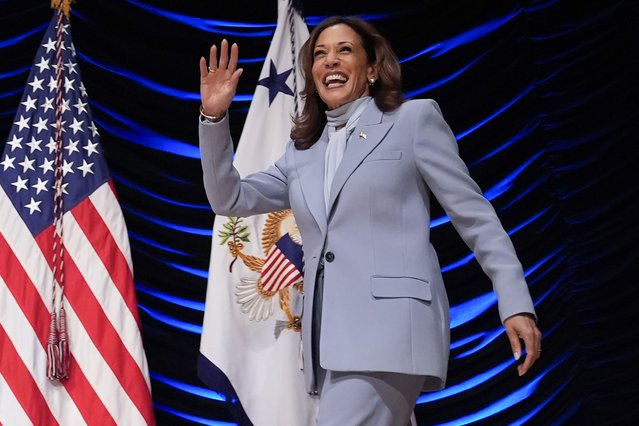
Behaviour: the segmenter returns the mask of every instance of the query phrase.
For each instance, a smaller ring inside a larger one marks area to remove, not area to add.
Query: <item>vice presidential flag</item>
[[[100,146],[98,130],[92,120],[86,91],[81,79],[67,16],[57,10],[39,48],[0,161],[0,425],[146,425],[155,424],[146,359],[142,345],[127,231]]]
[[[199,376],[218,391],[220,370],[230,381],[246,413],[253,424],[261,426],[305,425],[314,424],[317,402],[306,393],[300,363],[300,311],[298,302],[302,286],[302,241],[290,211],[281,211],[265,215],[243,218],[215,216],[206,305],[200,351]],[[291,117],[303,107],[297,94],[303,88],[303,79],[297,59],[298,53],[309,34],[304,21],[287,0],[279,0],[277,26],[259,79],[238,146],[235,165],[242,176],[267,168],[283,154],[292,126]]]

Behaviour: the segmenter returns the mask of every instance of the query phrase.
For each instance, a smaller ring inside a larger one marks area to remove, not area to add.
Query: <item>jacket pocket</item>
[[[411,277],[381,276],[371,276],[371,289],[372,295],[376,298],[394,298],[409,297],[427,301],[432,301],[431,284],[427,281],[422,279]]]
[[[400,160],[402,156],[402,151],[396,150],[390,150],[386,151],[374,151],[363,161],[367,162],[369,161],[390,160]]]

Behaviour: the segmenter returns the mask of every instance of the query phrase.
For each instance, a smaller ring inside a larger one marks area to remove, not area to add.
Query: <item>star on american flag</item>
[[[59,107],[61,113],[63,160],[61,166],[64,188],[68,195],[64,201],[64,208],[66,212],[110,178],[99,144],[99,133],[90,115],[90,109],[86,91],[83,86],[73,44],[65,25],[62,48],[62,80],[58,85],[55,40],[50,38],[40,46],[12,127],[8,136],[4,154],[0,158],[0,181],[16,210],[20,213],[34,235],[53,222],[54,174],[56,149],[55,134],[58,124],[56,120],[56,98],[59,87],[61,94]]]

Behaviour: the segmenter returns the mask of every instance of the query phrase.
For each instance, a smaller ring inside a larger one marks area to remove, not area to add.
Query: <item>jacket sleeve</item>
[[[473,252],[483,270],[491,280],[498,299],[498,308],[502,322],[510,316],[520,313],[530,313],[535,315],[534,306],[525,280],[522,266],[517,257],[512,241],[503,227],[493,207],[483,195],[479,187],[471,177],[465,164],[459,156],[457,142],[451,130],[445,121],[436,102],[432,100],[421,101],[414,138],[415,157],[421,175],[447,214],[458,233]]]
[[[205,190],[209,201],[215,213],[226,216],[239,216],[243,217],[291,208],[289,204],[287,176],[286,153],[273,165],[264,171],[253,173],[242,179],[233,165],[233,146],[229,128],[228,118],[226,117],[218,123],[203,123],[200,119],[199,128],[199,141]]]

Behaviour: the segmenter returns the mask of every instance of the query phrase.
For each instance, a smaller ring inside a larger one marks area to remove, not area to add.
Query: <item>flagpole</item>
[[[63,163],[64,159],[63,142],[63,130],[62,117],[64,112],[62,108],[64,89],[62,50],[63,46],[64,17],[68,15],[70,4],[69,0],[60,0],[56,6],[57,14],[55,51],[56,63],[56,79],[55,138],[54,189],[53,216],[53,262],[51,311],[48,343],[47,350],[47,376],[50,381],[57,381],[68,378],[69,356],[69,346],[66,323],[66,314],[64,308],[64,291],[65,287],[64,272],[64,252],[63,227],[64,209],[63,184]],[[58,307],[56,303],[56,281],[60,287]]]
[[[294,115],[297,119],[299,115],[299,89],[297,79],[297,54],[298,50],[296,45],[295,20],[294,21],[296,11],[303,20],[304,17],[301,5],[301,1],[297,0],[289,0],[288,17],[287,15],[290,33],[291,55],[293,74],[293,93]]]
[[[62,11],[69,21],[70,17],[71,3],[75,1],[73,0],[51,0],[51,8],[54,9],[58,9]]]

